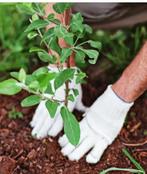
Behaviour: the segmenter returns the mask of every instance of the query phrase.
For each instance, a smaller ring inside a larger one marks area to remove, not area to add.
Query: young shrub
[[[57,64],[59,71],[57,72],[52,72],[47,69],[47,67],[41,67],[31,74],[27,74],[23,68],[18,72],[11,72],[12,79],[7,80],[0,83],[0,94],[13,95],[19,93],[22,89],[28,91],[31,95],[25,98],[21,103],[22,107],[27,107],[39,104],[41,100],[46,100],[46,107],[52,118],[55,117],[56,111],[60,105],[60,112],[63,119],[64,125],[64,131],[72,145],[77,145],[80,138],[80,129],[79,124],[74,115],[69,111],[68,106],[68,101],[74,101],[76,96],[78,95],[78,91],[75,89],[67,89],[71,80],[76,79],[76,84],[81,83],[86,76],[86,74],[80,70],[81,69],[76,70],[69,65],[69,58],[74,52],[77,60],[78,59],[85,62],[85,58],[88,57],[88,63],[95,64],[99,55],[98,51],[102,45],[97,41],[88,40],[78,44],[79,39],[83,38],[87,32],[91,34],[92,30],[91,27],[83,23],[83,18],[80,13],[73,14],[71,18],[70,24],[66,26],[62,24],[59,20],[55,18],[54,14],[49,14],[45,19],[44,4],[33,4],[29,5],[21,4],[18,6],[23,10],[32,14],[32,16],[30,19],[30,25],[26,28],[25,32],[27,33],[29,39],[32,39],[36,37],[40,37],[40,44],[43,47],[36,47],[30,48],[30,52],[36,52],[40,60],[48,64]],[[63,85],[66,84],[66,94],[65,99],[61,101],[54,99],[54,95],[57,89]],[[56,13],[62,14],[66,10],[71,7],[71,3],[58,3],[53,6]],[[61,48],[57,41],[61,38],[69,45],[65,48]],[[52,23],[57,24],[52,28],[46,30],[46,27]],[[85,49],[84,46],[88,43],[93,49]],[[50,49],[56,52],[55,56],[47,52],[50,50]],[[68,66],[65,70],[62,64],[66,62]],[[69,92],[72,90],[74,95]],[[54,82],[52,88],[51,82]]]

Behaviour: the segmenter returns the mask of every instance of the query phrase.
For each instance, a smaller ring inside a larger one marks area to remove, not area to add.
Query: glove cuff
[[[109,85],[103,95],[103,98],[106,98],[107,102],[108,105],[108,103],[113,105],[111,106],[114,107],[119,110],[121,111],[128,112],[128,111],[132,106],[134,103],[135,102],[128,103],[123,100],[118,96],[117,95],[113,90],[112,87],[112,85]]]
[[[94,131],[106,137],[110,144],[111,144],[114,139],[117,135],[118,133],[121,129],[123,125],[126,115],[130,108],[133,104],[133,102],[131,103],[127,103],[120,99],[114,92],[111,87],[111,85],[109,85],[105,91],[94,103],[89,110],[86,118],[89,125]]]

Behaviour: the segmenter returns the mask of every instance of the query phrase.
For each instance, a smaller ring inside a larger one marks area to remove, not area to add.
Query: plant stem
[[[85,44],[89,42],[87,41],[84,42],[76,46],[80,46]]]
[[[68,101],[69,87],[69,80],[65,82],[65,88],[66,86],[65,93],[65,106],[68,107]],[[66,24],[66,20],[65,20],[67,15],[69,15],[68,12],[69,11],[65,11],[62,17],[63,22],[64,26],[68,31],[69,27],[68,24],[69,20]],[[70,60],[69,62],[70,56],[67,61],[67,67],[70,68]],[[68,44],[67,46],[69,47]]]
[[[78,40],[79,40],[79,35],[76,39],[76,40],[73,46],[75,46]]]
[[[68,107],[68,99],[69,87],[69,81],[66,81],[65,84],[66,88],[65,93],[65,106]]]
[[[61,103],[62,101],[62,103],[66,101],[62,100],[64,101],[55,99],[53,97],[49,97],[46,95],[39,92],[30,90],[24,83],[18,83],[18,87],[19,86],[24,90],[30,93],[34,94],[38,96],[43,100],[50,100]]]
[[[38,29],[37,28],[38,33],[41,38],[43,38],[43,36],[40,30]],[[49,49],[48,45],[46,41],[43,41],[48,50],[49,50]]]

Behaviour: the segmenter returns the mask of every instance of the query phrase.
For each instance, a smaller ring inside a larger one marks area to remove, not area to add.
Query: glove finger
[[[64,156],[68,156],[71,152],[72,154],[72,151],[74,151],[76,147],[71,144],[72,143],[68,143],[62,148],[61,152]],[[84,142],[84,139],[83,140]]]
[[[76,147],[71,144],[69,143],[67,144],[62,148],[61,153],[64,155],[62,156],[66,156],[72,152],[75,148]]]
[[[49,117],[48,111],[45,109],[41,111],[43,112],[42,113],[38,119],[36,124],[32,131],[32,136],[36,136],[40,130],[44,125],[44,121],[47,120],[45,119]],[[51,124],[51,123],[50,122],[50,124]]]
[[[36,137],[36,138],[40,139],[46,137],[48,135],[48,131],[50,128],[52,123],[51,118],[48,117],[50,117],[49,114],[48,115],[44,120],[44,123],[43,121],[41,128],[40,126],[40,130],[38,130]]]
[[[86,138],[87,133],[87,129],[86,125],[87,125],[84,119],[80,122],[80,128],[81,132],[80,139],[81,139],[80,142],[85,136]],[[59,144],[62,148],[67,145],[69,141],[68,140],[65,134],[63,136],[59,138],[58,142]]]
[[[64,147],[62,146],[63,147],[61,151],[64,156],[65,156],[71,153],[77,146],[76,145],[76,147],[71,144],[72,143],[67,143]],[[79,145],[78,146],[79,146],[81,142],[83,142],[86,137],[87,134],[85,134],[85,131],[82,131],[80,137]]]
[[[87,107],[83,105],[85,104],[82,103],[82,89],[80,84],[79,83],[77,87],[79,94],[76,99],[76,102],[75,109],[79,110],[77,111],[86,112],[87,111]]]
[[[73,152],[68,155],[69,160],[73,160],[71,161],[76,160],[76,161],[83,157],[84,155],[85,154],[92,148],[94,144],[94,140],[91,138],[85,138],[84,141],[80,142],[82,143],[76,147],[75,148]]]
[[[36,124],[38,120],[42,114],[42,111],[45,107],[44,102],[42,101],[37,108],[34,115],[33,114],[33,118],[31,122],[30,121],[30,125],[32,128],[35,127]]]
[[[48,135],[54,137],[62,130],[63,126],[63,121],[60,114],[57,116],[55,117],[57,117],[55,121],[52,125],[48,131]]]
[[[68,144],[68,140],[65,134],[63,136],[59,138],[58,142],[61,147],[67,146],[65,145]]]
[[[93,163],[93,164],[98,162],[100,159],[105,149],[107,148],[108,144],[108,143],[104,138],[100,137],[99,138],[98,140],[97,138],[97,143],[94,148],[90,151],[86,157],[86,162],[89,163]]]

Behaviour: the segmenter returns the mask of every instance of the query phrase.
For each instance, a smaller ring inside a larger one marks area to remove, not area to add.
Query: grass
[[[102,171],[102,172],[99,173],[101,174],[107,174],[108,172],[115,171],[121,171],[133,173],[141,174],[145,174],[145,170],[143,168],[136,159],[134,159],[126,148],[125,148],[123,149],[122,150],[123,154],[131,161],[136,168],[137,169],[126,168],[122,168],[112,167]]]

